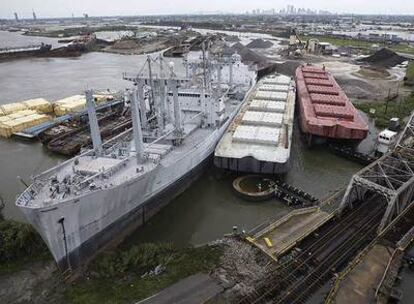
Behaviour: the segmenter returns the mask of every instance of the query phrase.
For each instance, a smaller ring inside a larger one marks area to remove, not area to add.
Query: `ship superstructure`
[[[291,78],[283,75],[269,75],[259,81],[243,106],[240,112],[231,124],[216,148],[214,162],[217,167],[238,172],[242,172],[266,174],[279,174],[286,173],[289,168],[292,139],[295,104],[295,83]]]
[[[131,108],[133,128],[102,144],[91,91],[86,92],[93,149],[71,159],[35,177],[33,183],[18,198],[16,203],[43,238],[61,269],[71,269],[84,262],[100,248],[123,232],[128,227],[142,225],[195,179],[206,165],[217,143],[242,104],[245,96],[255,84],[256,72],[240,62],[238,54],[226,60],[211,58],[206,50],[200,60],[187,65],[187,77],[177,77],[171,64],[165,70],[162,57],[154,58],[148,57],[148,73],[123,77],[134,82],[133,88],[125,91],[125,101]],[[159,70],[154,70],[154,60],[159,64]]]

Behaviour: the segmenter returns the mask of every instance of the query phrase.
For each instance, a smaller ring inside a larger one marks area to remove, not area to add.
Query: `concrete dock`
[[[357,304],[374,303],[376,302],[375,297],[377,287],[380,283],[393,252],[393,248],[388,247],[378,244],[376,244],[367,252],[350,272],[341,279],[337,279],[335,288],[337,289],[336,295],[328,303],[344,304],[349,303]]]

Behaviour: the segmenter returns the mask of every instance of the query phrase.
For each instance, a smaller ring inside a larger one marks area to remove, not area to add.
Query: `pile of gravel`
[[[239,42],[240,40],[238,36],[234,35],[228,35],[224,37],[224,40],[228,42]]]
[[[384,67],[392,67],[399,64],[407,60],[405,58],[386,48],[383,48],[372,55],[368,57],[362,59],[359,61],[369,63],[373,65]]]
[[[265,49],[269,48],[273,46],[273,43],[269,41],[266,41],[262,39],[256,39],[252,41],[245,47],[252,48],[261,49]]]
[[[242,57],[242,61],[245,63],[252,63],[260,65],[263,65],[268,62],[268,58],[255,52],[251,50],[247,47],[240,43],[237,43],[232,46],[232,49],[236,52]]]

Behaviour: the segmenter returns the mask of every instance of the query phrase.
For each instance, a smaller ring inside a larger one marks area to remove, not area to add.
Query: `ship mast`
[[[94,149],[97,156],[100,156],[102,153],[102,141],[97,118],[96,114],[95,103],[93,97],[93,95],[92,90],[88,90],[85,92],[89,122],[89,123],[91,134],[93,145],[93,149]]]
[[[138,91],[136,86],[129,94],[129,98],[131,105],[131,109],[133,129],[134,142],[135,146],[137,163],[139,164],[142,163],[144,156],[144,149],[142,129],[140,117],[139,112],[139,103],[138,99],[139,87],[138,85]]]
[[[151,88],[150,94],[151,100],[150,105],[152,105],[153,106],[149,108],[155,107],[154,106],[155,101],[154,96],[154,85],[152,72],[151,61],[152,60],[150,55],[148,55],[147,58],[148,67],[149,77],[149,84]]]

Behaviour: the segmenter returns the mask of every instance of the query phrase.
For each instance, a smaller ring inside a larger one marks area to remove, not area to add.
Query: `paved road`
[[[163,290],[159,293],[151,297],[141,301],[135,304],[185,304],[204,303],[215,296],[222,292],[224,288],[218,284],[219,283],[207,275],[199,273],[188,277]]]

